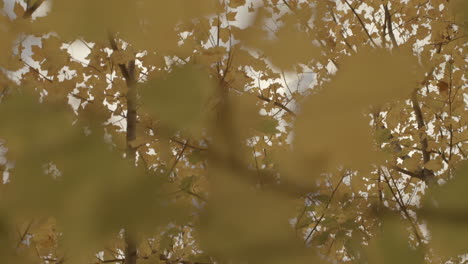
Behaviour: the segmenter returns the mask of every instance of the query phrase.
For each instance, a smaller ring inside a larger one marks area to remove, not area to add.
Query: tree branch
[[[377,47],[376,43],[375,43],[365,25],[361,18],[357,13],[355,9],[347,0],[343,0],[351,10],[354,14],[358,20],[365,32],[369,39],[375,48],[376,47]]]
[[[411,100],[413,109],[415,113],[418,128],[420,132],[420,136],[421,140],[420,141],[422,154],[423,156],[423,163],[426,164],[430,159],[430,154],[428,150],[428,145],[427,134],[423,130],[425,129],[425,125],[421,108],[418,101],[417,96],[417,89],[415,89],[412,94]],[[427,182],[429,180],[434,176],[434,174],[431,170],[424,168],[423,167],[421,174],[423,180]]]
[[[347,173],[343,173],[343,174],[338,183],[333,190],[331,194],[330,198],[327,203],[325,207],[324,211],[312,229],[308,234],[305,240],[306,245],[312,235],[316,230],[318,226],[321,222],[323,219],[325,215],[325,211],[327,210],[331,203],[336,192],[343,181],[344,177],[348,176],[347,175]]]
[[[22,18],[24,19],[28,19],[31,18],[33,13],[42,5],[45,0],[37,0],[32,6],[28,6]]]
[[[127,112],[126,142],[127,146],[126,150],[127,158],[134,162],[136,157],[136,148],[130,143],[136,139],[137,111],[137,96],[135,88],[136,81],[135,78],[135,59],[129,61],[127,65],[123,64],[118,65],[126,82],[128,91],[126,96]],[[130,230],[126,229],[125,236],[125,241],[126,245],[125,250],[125,264],[136,264],[137,260],[137,243],[135,240],[135,234]],[[114,52],[118,52],[118,47],[114,37],[110,32],[108,37],[111,47]]]
[[[424,180],[424,178],[422,174],[420,172],[419,174],[408,170],[406,170],[397,166],[392,166],[392,170],[393,169],[399,172],[409,176],[423,180]]]
[[[394,46],[394,47],[398,47],[398,45],[395,36],[393,32],[393,28],[392,23],[391,16],[390,12],[388,8],[388,4],[385,4],[384,6],[386,22],[387,24],[388,33],[392,42]]]
[[[295,115],[297,114],[283,104],[279,102],[275,101],[273,101],[273,104],[278,107],[279,107],[289,113],[293,115],[293,116],[297,116]],[[261,100],[268,102],[272,102],[272,99],[267,98],[262,95],[258,95],[257,98],[259,98]]]
[[[390,183],[386,175],[387,172],[388,174],[388,170],[384,171],[381,167],[380,171],[382,172],[384,179],[386,182],[395,200],[398,204],[405,217],[410,223],[412,227],[417,240],[418,240],[419,244],[422,244],[422,239],[418,228],[413,221],[407,209],[402,200],[399,199],[397,195],[394,191],[390,184]],[[399,193],[398,188],[394,182],[395,187]]]

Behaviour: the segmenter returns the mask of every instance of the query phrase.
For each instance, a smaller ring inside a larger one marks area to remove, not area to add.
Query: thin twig
[[[27,19],[31,18],[33,13],[42,5],[45,0],[37,0],[32,6],[28,6],[25,12],[22,17],[23,19]]]
[[[174,170],[176,166],[180,160],[183,154],[187,147],[188,141],[190,140],[186,140],[186,142],[184,144],[182,149],[178,154],[176,158],[176,159],[168,172],[168,174],[166,175],[170,176]]]
[[[365,32],[369,39],[373,45],[374,47],[378,47],[377,46],[370,34],[361,18],[357,13],[355,9],[347,0],[343,0],[351,10],[354,14],[358,20]]]
[[[312,229],[308,234],[306,237],[305,242],[307,244],[309,240],[312,235],[316,230],[318,226],[321,222],[323,219],[325,215],[325,211],[327,210],[330,205],[333,198],[336,192],[343,181],[343,180],[347,175],[347,173],[343,173],[343,174],[338,183],[333,190],[331,194],[330,198],[327,203],[325,207],[324,211],[317,221],[313,228]]]
[[[282,109],[294,116],[296,116],[296,113],[294,112],[283,104],[277,101],[273,101],[274,100],[265,97],[262,95],[258,95],[257,98],[259,98],[261,100],[268,102],[272,102],[272,100],[274,105],[281,108]]]

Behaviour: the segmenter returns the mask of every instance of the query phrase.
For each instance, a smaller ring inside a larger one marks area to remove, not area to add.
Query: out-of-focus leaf
[[[374,238],[372,240],[369,245],[365,250],[368,263],[383,264],[391,264],[395,263],[410,264],[424,264],[424,252],[420,249],[412,249],[408,240],[407,231],[406,231],[402,221],[398,219],[388,219],[384,222],[380,233]]]
[[[11,158],[20,158],[26,155],[30,156],[34,156],[38,159],[42,159],[45,151],[50,152],[54,152],[61,144],[65,144],[70,136],[76,135],[76,130],[71,126],[73,119],[65,106],[60,104],[50,104],[47,106],[40,104],[30,93],[17,93],[3,101],[0,107],[0,117],[2,121],[2,125],[0,128],[0,137],[4,139],[11,150],[8,153]],[[35,113],[35,118],[31,119],[31,113]]]
[[[181,181],[180,185],[180,189],[184,191],[190,191],[192,185],[194,180],[195,176],[191,175],[193,176],[186,177]]]
[[[204,160],[205,159],[205,155],[204,155],[203,151],[195,150],[188,155],[187,156],[188,161],[194,164],[198,163]]]
[[[449,2],[449,9],[460,23],[460,24],[464,26],[465,32],[468,32],[468,25],[467,21],[468,17],[468,2],[463,0],[453,0]]]
[[[377,141],[377,143],[381,144],[384,143],[388,142],[391,138],[391,130],[386,128],[384,129],[378,129],[376,133]]]
[[[197,263],[211,263],[212,261],[212,260],[208,255],[204,254],[199,254],[188,257],[188,260]]]
[[[276,67],[289,70],[299,63],[308,63],[320,55],[320,50],[313,42],[309,34],[305,32],[295,17],[284,17],[280,28],[271,36],[271,32],[265,30],[267,22],[268,11],[260,8],[257,14],[254,24],[244,30],[239,35],[244,44],[259,51],[261,55],[265,55]]]
[[[468,200],[464,198],[468,184],[468,163],[464,162],[457,170],[453,178],[447,183],[442,186],[434,186],[430,191],[425,198],[424,205],[421,212],[425,220],[431,233],[431,243],[436,249],[438,253],[449,257],[464,253],[468,250],[468,246],[465,239],[468,235]]]
[[[164,125],[168,126],[169,128],[181,130],[185,129],[192,133],[199,134],[210,110],[207,106],[210,97],[214,91],[214,84],[206,72],[195,66],[191,65],[186,65],[180,68],[176,68],[168,76],[162,79],[158,79],[150,80],[142,89],[142,100],[144,105],[144,109],[162,121]]]
[[[378,162],[382,157],[376,150],[371,139],[371,129],[369,121],[363,112],[369,105],[379,105],[397,99],[403,98],[409,95],[420,76],[417,61],[409,52],[404,49],[393,54],[383,50],[364,50],[344,60],[340,70],[330,83],[320,93],[312,95],[303,105],[296,122],[295,152],[298,156],[294,160],[301,160],[303,164],[310,164],[309,169],[296,167],[296,173],[292,172],[291,174],[299,175],[303,170],[312,171],[329,170],[341,166],[359,169],[369,168],[369,163]],[[378,138],[387,136],[388,132],[382,131],[383,135],[379,134]],[[396,80],[394,76],[400,76]]]
[[[267,116],[261,118],[263,119],[261,120],[259,125],[257,128],[259,131],[264,133],[268,135],[270,135],[274,134],[278,132],[277,128],[278,124],[278,120],[272,117],[265,117]]]
[[[89,0],[76,1],[71,0],[53,1],[50,12],[46,17],[38,19],[34,24],[35,29],[41,31],[54,31],[64,38],[74,40],[78,37],[83,37],[91,41],[107,41],[109,31],[118,33],[139,48],[154,48],[157,44],[159,49],[166,50],[177,48],[177,34],[175,30],[178,23],[211,14],[216,9],[216,2],[210,0],[196,1],[173,0],[169,2],[159,0],[155,1],[147,0],[140,1],[110,0],[93,1]]]
[[[295,239],[288,219],[293,207],[288,201],[266,191],[254,190],[240,180],[236,174],[225,170],[213,168],[211,172],[213,179],[210,200],[202,216],[201,223],[198,227],[202,247],[208,254],[225,260],[248,261],[254,263],[303,263],[315,259],[302,247],[300,242]],[[220,241],[219,237],[232,238]]]
[[[312,238],[312,243],[316,244],[317,245],[322,245],[327,241],[330,236],[330,232],[325,231],[323,232],[322,232]]]

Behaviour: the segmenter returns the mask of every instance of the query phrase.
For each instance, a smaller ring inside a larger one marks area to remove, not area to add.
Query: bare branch
[[[347,0],[343,0],[351,10],[354,14],[358,20],[365,32],[369,39],[375,48],[377,46],[370,34],[365,25],[365,24],[361,18],[357,13],[355,9]]]
[[[24,19],[28,19],[31,18],[33,13],[42,5],[45,0],[37,0],[32,6],[28,6],[22,18]]]
[[[281,103],[277,101],[273,101],[273,104],[278,107],[279,107],[289,113],[293,115],[294,116],[296,116],[296,113],[291,110],[287,107]],[[268,102],[272,102],[272,99],[267,98],[262,95],[258,95],[257,98],[259,98],[261,100]]]

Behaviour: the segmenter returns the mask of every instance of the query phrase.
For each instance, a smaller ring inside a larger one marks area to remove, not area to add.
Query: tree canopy
[[[468,259],[468,199],[463,195],[468,184],[468,126],[467,65],[468,1],[462,0],[154,0],[55,0],[0,1],[0,133],[0,263],[120,263],[125,264],[292,263],[466,263]]]

